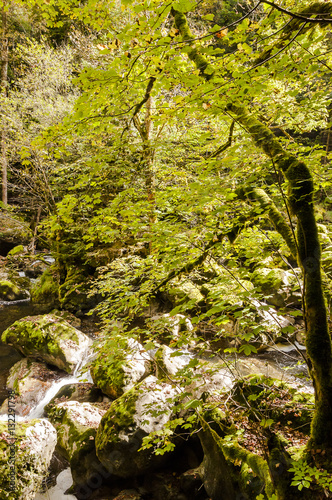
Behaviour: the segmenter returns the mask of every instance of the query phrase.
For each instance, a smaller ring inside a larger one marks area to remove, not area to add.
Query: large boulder
[[[14,247],[21,244],[28,244],[31,240],[33,235],[27,223],[21,220],[17,217],[10,214],[4,211],[0,211],[0,254],[4,255]]]
[[[166,383],[159,382],[155,376],[149,376],[111,404],[110,408],[101,420],[96,437],[96,452],[100,461],[110,473],[120,477],[127,478],[144,474],[160,466],[170,455],[170,451],[161,456],[154,454],[153,447],[139,451],[144,437],[153,432],[161,431],[173,415],[172,409],[179,390]]]
[[[178,379],[181,384],[185,379],[186,389],[186,393],[190,393],[192,398],[198,399],[204,394],[208,394],[211,396],[231,387],[233,383],[233,377],[230,372],[224,364],[200,360],[187,351],[175,350],[163,344],[157,351],[155,355],[155,361],[158,368],[157,372],[160,379],[165,379],[170,378],[174,380]]]
[[[3,332],[1,339],[3,342],[13,346],[25,356],[40,359],[69,373],[74,373],[75,369],[81,362],[84,354],[92,343],[91,339],[86,335],[78,330],[62,319],[52,314],[37,316],[29,316],[16,322]]]
[[[57,430],[58,440],[58,447],[70,464],[74,483],[74,488],[83,487],[96,472],[91,468],[91,464],[99,463],[95,450],[95,436],[102,417],[106,412],[109,405],[101,403],[92,404],[88,403],[80,403],[77,401],[66,401],[53,406],[48,413],[50,420]]]
[[[152,362],[150,357],[141,344],[134,339],[118,336],[114,336],[107,340],[92,363],[90,370],[93,381],[104,393],[114,399],[119,397],[136,384],[152,373]]]
[[[292,271],[288,271],[278,268],[273,269],[260,267],[254,270],[251,276],[251,280],[255,286],[259,287],[264,294],[265,294],[266,302],[276,307],[295,306],[301,306],[302,301],[299,284],[299,276]]]
[[[201,292],[199,286],[195,285],[192,281],[188,279],[183,278],[181,279],[174,279],[167,287],[167,292],[169,299],[173,305],[185,305],[186,309],[190,309],[195,307],[200,302],[204,300],[204,297]]]
[[[28,292],[19,288],[16,284],[9,280],[6,280],[0,279],[0,301],[15,301],[25,299],[29,299],[30,296]]]
[[[27,358],[23,358],[14,365],[10,370],[6,385],[8,389],[15,390],[16,397],[15,404],[15,411],[17,415],[23,416],[27,416],[30,412],[42,399],[55,380],[58,380],[64,374],[59,371],[51,370],[45,363],[39,362],[35,362]],[[0,414],[7,414],[8,406],[7,398],[2,405],[0,410]]]
[[[15,431],[8,427],[7,421],[0,421],[0,500],[20,500],[23,498],[27,500],[34,500],[36,493],[39,490],[46,475],[57,440],[56,432],[53,426],[47,420],[41,419],[42,420],[22,421],[15,422]]]

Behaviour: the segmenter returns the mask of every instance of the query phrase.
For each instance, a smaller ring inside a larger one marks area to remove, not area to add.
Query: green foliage
[[[292,466],[289,470],[289,472],[293,472],[294,474],[291,485],[297,487],[300,491],[304,488],[310,488],[313,483],[323,488],[328,496],[328,492],[332,492],[332,479],[330,475],[327,471],[323,469],[319,469],[315,466],[311,466],[304,460],[300,460],[296,461],[293,461]]]

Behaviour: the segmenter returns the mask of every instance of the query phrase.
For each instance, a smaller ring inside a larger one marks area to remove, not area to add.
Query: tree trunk
[[[1,96],[3,100],[7,95],[8,64],[8,50],[7,27],[7,13],[4,5],[2,12],[2,26],[1,49],[1,80],[0,82]],[[8,201],[7,191],[7,135],[6,124],[3,109],[2,112],[1,139],[1,145],[0,143],[1,151],[2,187],[2,202],[6,205]]]

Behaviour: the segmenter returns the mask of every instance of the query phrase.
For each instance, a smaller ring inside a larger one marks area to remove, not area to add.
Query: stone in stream
[[[56,432],[51,423],[44,419],[27,421],[16,421],[15,426],[15,430],[8,428],[8,424],[7,419],[0,421],[0,500],[20,500],[24,498],[26,500],[34,500],[36,492],[40,490],[42,482],[46,475],[57,440]]]
[[[76,496],[68,494],[65,495],[66,490],[72,485],[73,481],[71,473],[70,468],[68,468],[59,473],[57,478],[56,485],[47,490],[45,493],[37,493],[33,500],[76,500]]]
[[[25,356],[40,359],[69,373],[73,374],[76,367],[80,364],[85,353],[92,343],[90,338],[57,316],[50,314],[36,316],[29,316],[17,321],[3,332],[1,339],[3,342],[13,346]]]
[[[137,383],[152,373],[153,368],[151,359],[149,355],[142,345],[132,338],[120,337],[116,336],[107,340],[92,363],[90,369],[93,382],[107,395],[114,399],[118,398]]]
[[[103,395],[102,391],[91,383],[73,383],[62,386],[56,394],[45,407],[46,412],[50,411],[52,407],[62,402],[71,401],[76,401],[81,403],[85,402],[89,403],[104,402],[104,398],[109,399]]]
[[[159,381],[155,376],[149,376],[112,403],[109,409],[101,420],[96,437],[96,450],[99,460],[111,474],[125,478],[141,475],[155,469],[163,464],[170,456],[170,451],[162,455],[154,455],[153,447],[139,451],[142,445],[143,438],[152,432],[161,431],[173,415],[172,408],[179,391],[170,385]]]
[[[16,415],[27,416],[34,407],[39,403],[56,380],[58,380],[66,374],[59,370],[52,370],[45,363],[33,361],[27,358],[23,358],[14,365],[10,370],[6,385],[8,389],[14,389],[16,394],[15,405],[15,411]],[[3,403],[0,410],[0,414],[6,414],[8,411],[8,398]]]
[[[80,403],[77,401],[67,401],[55,405],[49,409],[48,415],[50,420],[57,430],[58,442],[58,447],[61,454],[69,461],[72,473],[74,483],[73,492],[83,490],[86,484],[89,484],[89,480],[96,475],[96,470],[102,467],[96,456],[95,445],[95,436],[102,417],[106,412],[109,404],[101,403]],[[99,487],[102,483],[101,477]],[[107,471],[104,471],[108,476]]]

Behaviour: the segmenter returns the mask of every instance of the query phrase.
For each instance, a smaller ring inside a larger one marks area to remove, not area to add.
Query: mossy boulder
[[[91,277],[82,268],[72,267],[67,270],[65,282],[59,286],[59,298],[61,307],[67,310],[75,313],[76,312],[90,309],[96,305],[96,300],[88,295],[90,290],[89,283]]]
[[[96,437],[96,452],[100,461],[108,471],[116,476],[127,478],[144,474],[157,468],[169,458],[171,453],[167,452],[163,455],[154,455],[153,447],[139,451],[142,445],[143,438],[152,432],[161,431],[172,416],[173,399],[177,397],[178,391],[169,384],[161,383],[154,376],[150,376],[112,403],[109,409],[101,420]]]
[[[17,245],[8,252],[7,257],[11,257],[19,255],[24,253],[25,250],[23,245]]]
[[[31,290],[31,297],[33,302],[39,304],[48,304],[49,307],[57,307],[59,304],[59,287],[56,274],[56,269],[52,266],[45,271],[44,271],[42,275],[37,278]]]
[[[1,341],[14,347],[25,356],[40,359],[69,373],[73,373],[76,367],[81,361],[84,354],[91,344],[91,341],[88,336],[73,327],[68,323],[55,315],[49,314],[38,316],[29,316],[16,322],[2,333]]]
[[[63,372],[56,370],[51,370],[45,363],[33,361],[27,358],[23,358],[14,365],[10,370],[6,385],[8,389],[14,390],[16,395],[15,404],[15,411],[17,415],[23,416],[27,416],[34,407],[39,403],[53,383],[60,378]],[[8,412],[8,399],[6,399],[2,405],[0,410],[0,414],[4,414]]]
[[[277,307],[292,306],[297,306],[301,305],[301,295],[299,287],[299,278],[293,272],[284,270],[279,268],[272,269],[268,268],[257,268],[251,275],[251,280],[254,285],[259,288],[265,295],[267,303],[268,303]]]
[[[152,373],[153,368],[151,359],[148,353],[144,350],[143,346],[133,339],[124,337],[118,335],[108,339],[99,351],[97,356],[91,364],[90,370],[93,381],[104,393],[114,399],[119,397],[136,384]]]
[[[26,291],[19,288],[16,284],[11,281],[5,279],[1,279],[0,282],[0,300],[5,301],[14,301],[18,300],[27,299],[29,298],[29,293]]]
[[[55,448],[57,440],[56,432],[51,423],[44,419],[39,420],[23,421],[17,421],[15,425],[15,435],[10,434],[14,432],[8,426],[7,422],[0,421],[0,500],[33,500],[37,492],[40,488],[43,480],[46,476],[53,452]]]
[[[74,484],[74,488],[80,485],[86,484],[94,473],[91,467],[93,463],[99,462],[96,456],[95,447],[95,436],[102,417],[107,412],[107,405],[102,403],[100,404],[81,403],[77,401],[65,401],[54,406],[49,410],[48,415],[50,420],[57,430],[58,442],[58,447],[60,451],[70,463]]]
[[[191,309],[195,307],[199,303],[205,299],[200,290],[200,287],[194,284],[191,280],[187,279],[178,279],[172,281],[167,287],[167,292],[169,299],[174,306],[176,305],[185,304],[187,309]]]
[[[33,234],[28,224],[16,216],[14,216],[5,211],[0,211],[0,244],[4,242],[12,245],[12,247],[23,244],[27,244],[32,240]]]

